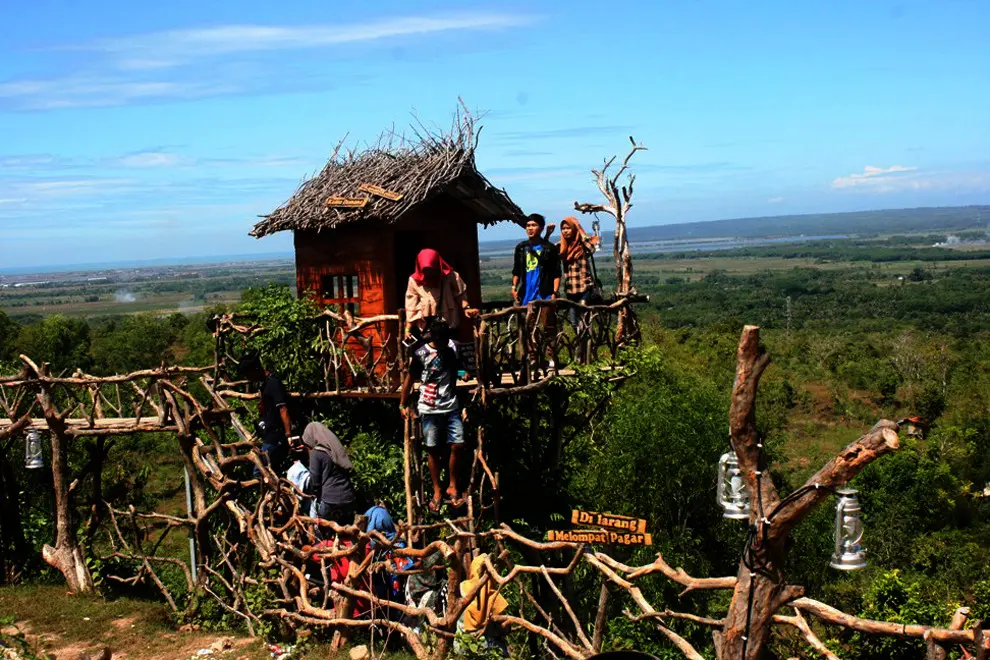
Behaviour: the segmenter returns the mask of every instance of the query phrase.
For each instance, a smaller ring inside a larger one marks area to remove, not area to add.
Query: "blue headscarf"
[[[375,505],[368,509],[364,515],[368,518],[367,529],[368,532],[376,531],[382,534],[390,541],[394,540],[397,532],[393,521],[387,509],[380,505]],[[372,546],[376,542],[372,539]]]

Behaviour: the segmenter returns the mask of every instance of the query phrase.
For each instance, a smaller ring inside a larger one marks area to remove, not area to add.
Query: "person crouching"
[[[338,437],[323,424],[318,422],[310,422],[306,427],[302,436],[302,442],[309,451],[309,465],[310,479],[307,493],[313,496],[317,503],[317,514],[320,519],[334,522],[342,526],[353,524],[357,499],[349,477],[353,468],[346,451]],[[326,538],[332,536],[332,532],[321,527],[321,537]]]

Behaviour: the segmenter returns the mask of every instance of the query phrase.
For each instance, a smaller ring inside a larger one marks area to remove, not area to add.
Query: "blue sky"
[[[0,6],[0,267],[290,250],[287,234],[258,240],[246,236],[257,215],[274,209],[319,168],[345,133],[355,147],[374,139],[384,127],[408,125],[414,113],[428,124],[447,125],[460,95],[471,109],[487,110],[478,158],[482,170],[527,210],[560,218],[576,201],[598,201],[589,168],[627,147],[629,134],[650,148],[634,161],[638,175],[632,226],[762,215],[990,202],[990,4],[984,0],[776,2],[703,1],[477,3],[385,1],[373,3],[194,1],[160,3],[41,1]],[[509,238],[513,226],[486,231],[482,238]]]

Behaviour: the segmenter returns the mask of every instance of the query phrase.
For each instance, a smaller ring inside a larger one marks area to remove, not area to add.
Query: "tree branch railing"
[[[537,638],[557,655],[581,660],[595,654],[602,643],[599,622],[612,610],[654,630],[688,658],[703,658],[685,626],[703,626],[715,630],[715,649],[721,658],[760,657],[774,626],[795,630],[816,654],[835,658],[812,623],[839,626],[864,633],[924,640],[931,644],[960,644],[982,654],[987,644],[979,627],[964,628],[963,619],[947,628],[874,621],[847,614],[809,597],[784,581],[782,547],[791,528],[824,497],[814,484],[837,486],[848,481],[869,462],[897,448],[897,425],[883,420],[828,463],[806,485],[781,498],[765,470],[752,415],[758,378],[768,361],[759,345],[758,328],[746,327],[741,340],[731,410],[732,443],[750,489],[762,489],[763,511],[754,505],[752,522],[762,543],[748,552],[761,568],[759,573],[741,569],[735,577],[695,577],[657,557],[643,566],[627,566],[599,548],[569,542],[532,540],[503,524],[483,530],[472,516],[425,525],[408,516],[398,522],[395,540],[367,530],[362,519],[349,526],[304,516],[300,492],[263,462],[256,439],[245,429],[231,430],[237,414],[201,371],[152,370],[108,379],[76,374],[69,383],[26,359],[21,375],[0,380],[1,434],[23,431],[25,420],[41,416],[52,440],[57,501],[56,543],[45,550],[45,558],[62,571],[74,592],[94,589],[85,555],[88,550],[114,568],[106,578],[124,584],[150,583],[158,588],[173,612],[192,612],[204,598],[213,600],[254,632],[263,619],[277,619],[292,627],[323,627],[334,632],[338,649],[353,631],[373,628],[401,635],[417,658],[441,657],[458,634],[457,622],[468,606],[482,608],[482,631],[516,631]],[[135,433],[137,419],[147,415],[148,423],[175,436],[195,493],[191,512],[180,516],[104,503],[106,513],[91,545],[85,550],[73,527],[69,466],[64,459],[68,444],[105,423],[106,435]],[[387,575],[406,575],[439,570],[445,577],[447,599],[436,608],[385,595],[379,588]],[[701,590],[732,590],[733,596],[725,617],[711,617],[682,600]],[[607,585],[597,608],[575,608],[566,585],[579,578],[590,588]],[[189,560],[169,553],[173,533],[197,538],[195,579]],[[657,578],[682,586],[681,606],[648,598]],[[481,551],[488,555],[470,591],[460,594],[466,568]],[[497,592],[513,603],[513,611],[494,612],[485,607]],[[414,560],[412,567],[398,567],[387,555]],[[112,423],[111,413],[130,415],[128,421]],[[511,310],[484,323],[524,312]]]
[[[621,349],[639,339],[632,306],[649,298],[632,293],[601,305],[584,305],[564,299],[535,302],[528,306],[514,306],[482,314],[472,321],[474,341],[461,343],[468,374],[461,384],[473,390],[483,390],[496,396],[539,389],[537,384],[557,375],[570,375],[574,367],[595,364],[615,366]],[[307,360],[319,365],[320,377],[307,392],[291,393],[301,398],[365,397],[398,397],[408,353],[396,331],[403,326],[402,313],[361,319],[327,310],[305,321],[312,329]],[[217,365],[214,381],[218,392],[235,399],[257,398],[258,393],[246,391],[237,367],[252,339],[268,331],[243,315],[224,315],[213,320]],[[628,318],[624,332],[619,332],[618,321],[623,314]],[[570,324],[572,309],[576,313],[577,325]]]

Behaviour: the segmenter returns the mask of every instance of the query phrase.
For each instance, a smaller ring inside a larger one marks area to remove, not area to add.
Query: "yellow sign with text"
[[[601,513],[588,511],[572,510],[571,523],[577,525],[603,527],[608,529],[643,534],[646,530],[647,520],[606,513]]]
[[[588,543],[622,545],[652,545],[652,536],[648,533],[633,533],[604,530],[548,530],[546,540],[552,542],[557,541],[575,543]]]
[[[379,197],[393,201],[398,201],[404,196],[400,193],[391,191],[376,185],[367,183],[362,183],[359,187],[360,191],[375,195]]]
[[[330,196],[326,202],[327,206],[354,208],[362,208],[368,204],[369,197],[351,198],[336,196]]]

